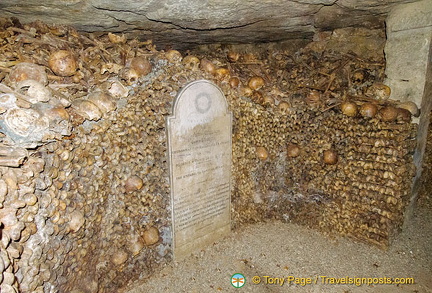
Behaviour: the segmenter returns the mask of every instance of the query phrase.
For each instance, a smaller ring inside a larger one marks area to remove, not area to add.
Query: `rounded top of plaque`
[[[173,116],[180,119],[193,120],[197,122],[201,121],[203,123],[210,122],[212,118],[226,115],[228,108],[227,102],[223,93],[218,86],[207,80],[197,80],[186,85],[179,93],[176,98],[173,109]]]

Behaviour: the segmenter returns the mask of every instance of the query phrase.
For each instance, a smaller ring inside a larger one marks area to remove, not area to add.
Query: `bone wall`
[[[0,292],[119,292],[128,282],[146,278],[161,265],[171,260],[171,228],[165,120],[170,115],[175,95],[188,82],[204,78],[215,82],[225,94],[234,117],[233,128],[233,227],[271,218],[293,221],[384,247],[388,246],[396,231],[400,228],[413,174],[412,154],[416,124],[411,124],[411,112],[402,104],[388,99],[388,87],[382,84],[384,63],[380,55],[366,58],[349,52],[339,53],[322,46],[311,45],[296,52],[247,52],[225,51],[222,47],[204,56],[199,52],[158,51],[150,41],[127,40],[121,36],[110,34],[97,38],[90,34],[81,34],[70,28],[39,23],[22,26],[6,19],[2,23],[1,91],[0,214],[1,227]],[[368,118],[361,110],[364,105],[373,103],[379,112]],[[342,106],[346,102],[359,111],[347,112]],[[293,146],[298,146],[298,154],[293,153]],[[66,67],[56,66],[65,61]]]

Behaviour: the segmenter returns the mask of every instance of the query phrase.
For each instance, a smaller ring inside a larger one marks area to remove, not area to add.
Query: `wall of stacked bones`
[[[110,34],[98,35],[77,33],[73,28],[35,23],[23,25],[14,19],[1,19],[0,24],[0,232],[0,292],[118,292],[127,282],[148,277],[161,264],[171,261],[171,236],[169,178],[167,161],[165,117],[170,114],[176,93],[188,82],[204,78],[215,82],[223,91],[234,114],[233,135],[233,227],[272,218],[301,223],[320,230],[347,236],[385,248],[401,226],[414,172],[412,157],[415,141],[416,124],[411,123],[411,115],[419,114],[412,104],[388,100],[390,88],[382,84],[384,68],[383,56],[366,59],[353,53],[341,53],[309,45],[294,53],[281,50],[256,53],[236,51],[220,47],[216,50],[180,53],[174,50],[157,50],[151,41],[126,40],[125,36]]]

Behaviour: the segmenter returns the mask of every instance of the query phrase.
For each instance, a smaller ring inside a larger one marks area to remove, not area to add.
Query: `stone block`
[[[387,27],[387,32],[394,32],[412,29],[430,27],[432,26],[432,0],[425,0],[413,3],[401,5],[394,8],[389,15],[386,21]]]
[[[421,109],[421,113],[420,118],[415,121],[419,124],[417,136],[417,146],[414,155],[414,163],[416,167],[416,173],[413,184],[410,202],[405,214],[405,226],[412,219],[418,194],[420,179],[422,175],[422,166],[426,145],[426,141],[430,119],[430,113],[432,106],[432,0],[426,0],[399,6],[392,10],[387,19],[387,43],[385,47],[385,52],[387,64],[386,69],[386,74],[387,78],[385,83],[391,87],[392,91],[390,98],[403,101],[414,101]]]
[[[388,36],[387,43],[385,47],[386,65],[386,74],[387,78],[385,82],[392,90],[391,99],[406,101],[414,101],[420,107],[422,102],[426,73],[431,45],[432,35],[432,27],[414,29],[395,32],[388,32]]]

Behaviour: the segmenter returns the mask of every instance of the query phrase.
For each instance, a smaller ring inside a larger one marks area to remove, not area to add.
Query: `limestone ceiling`
[[[362,1],[350,0],[239,0],[146,0],[138,1],[126,0],[122,1],[116,0],[46,0],[42,2],[34,0],[1,0],[0,5],[0,15],[18,17],[21,22],[40,20],[50,23],[74,25],[79,30],[94,32],[100,31],[124,32],[143,39],[151,39],[162,44],[171,44],[175,47],[183,47],[190,44],[215,43],[242,43],[276,41],[294,39],[310,39],[316,31],[352,26],[374,28],[383,27],[383,22],[388,12],[396,5],[416,1],[412,0],[366,0]]]

